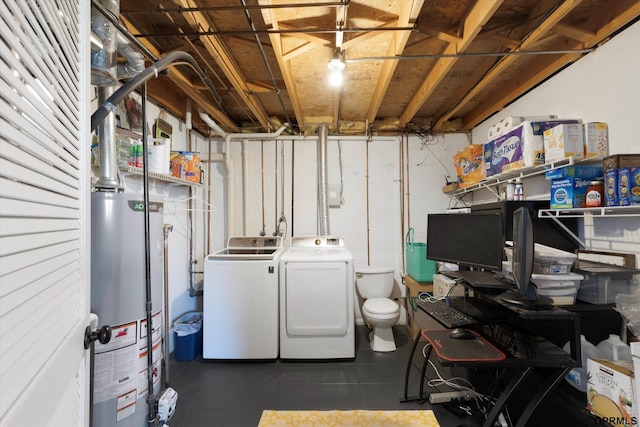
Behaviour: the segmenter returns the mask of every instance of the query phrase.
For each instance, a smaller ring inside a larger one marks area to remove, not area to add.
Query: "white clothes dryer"
[[[284,359],[355,359],[354,308],[354,273],[353,258],[342,237],[321,236],[323,237],[294,237],[291,241],[291,247],[285,251],[280,260],[280,357]]]
[[[204,265],[203,302],[203,359],[277,359],[279,350],[278,341],[278,285],[279,259],[285,249],[281,237],[261,237],[231,237],[225,249],[207,256]]]

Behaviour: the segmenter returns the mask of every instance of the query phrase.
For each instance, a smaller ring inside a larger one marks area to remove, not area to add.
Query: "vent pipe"
[[[98,86],[98,103],[103,104],[116,91],[115,86],[119,78],[131,78],[144,70],[145,64],[143,55],[135,49],[129,41],[117,31],[116,27],[103,13],[109,13],[112,19],[118,19],[120,6],[119,0],[101,0],[97,3],[102,6],[105,11],[101,12],[92,6],[91,26],[93,41],[91,54],[92,84]],[[101,191],[123,191],[123,187],[119,179],[118,172],[116,148],[115,140],[116,128],[115,114],[111,111],[98,126],[98,138],[100,158],[99,176],[96,183],[96,188]],[[126,63],[118,66],[117,59],[118,52],[126,59]]]
[[[327,152],[328,130],[328,124],[319,125],[318,134],[317,156],[318,162],[318,198],[319,220],[319,236],[330,236],[330,231],[329,227],[328,196],[327,173]]]

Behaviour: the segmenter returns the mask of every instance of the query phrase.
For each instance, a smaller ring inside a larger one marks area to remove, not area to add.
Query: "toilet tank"
[[[394,281],[394,267],[376,267],[369,266],[365,267],[355,267],[356,279],[356,284],[358,291],[363,298],[380,298],[389,297],[393,291]]]

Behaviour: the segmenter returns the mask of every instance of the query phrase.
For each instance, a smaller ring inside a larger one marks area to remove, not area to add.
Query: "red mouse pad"
[[[449,336],[452,330],[446,329],[427,329],[422,331],[422,336],[427,339],[440,358],[449,361],[500,361],[506,358],[505,354],[480,335],[474,331],[470,331],[476,337],[473,339],[454,339]]]

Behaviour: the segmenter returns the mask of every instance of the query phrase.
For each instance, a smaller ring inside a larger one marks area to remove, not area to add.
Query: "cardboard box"
[[[582,125],[578,123],[569,123],[567,124],[561,124],[549,129],[545,130],[543,134],[544,144],[545,162],[551,162],[570,157],[577,159],[584,159],[584,139]]]
[[[549,180],[556,179],[574,177],[585,179],[597,179],[603,177],[603,168],[600,166],[578,166],[573,165],[551,170],[545,172],[545,179]]]
[[[608,128],[607,123],[599,122],[589,122],[584,125],[584,154],[585,158],[594,157],[601,155],[606,156],[608,153]]]
[[[585,207],[585,198],[586,192],[592,180],[573,177],[561,179],[553,179],[551,182],[550,199],[550,209],[568,209],[572,208]]]
[[[618,206],[618,169],[613,169],[611,170],[606,170],[604,180],[605,205],[606,207],[614,206]]]
[[[409,275],[407,273],[404,277],[404,283],[406,287],[406,307],[407,317],[406,324],[411,337],[415,337],[416,333],[421,329],[415,320],[415,313],[412,302],[415,297],[416,299],[421,292],[426,292],[433,293],[433,282],[419,282]]]
[[[603,161],[603,168],[605,172],[605,192],[606,206],[617,206],[640,205],[640,154],[619,154],[605,157]]]
[[[603,167],[604,171],[633,167],[640,167],[640,154],[618,154],[614,155],[608,156],[603,159]]]
[[[638,418],[637,408],[634,404],[635,398],[635,381],[632,362],[599,360],[587,359],[587,377],[588,381],[587,396],[587,409],[593,414],[605,420],[613,426],[630,427],[637,424]]]

